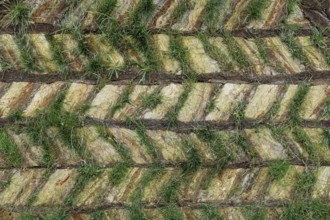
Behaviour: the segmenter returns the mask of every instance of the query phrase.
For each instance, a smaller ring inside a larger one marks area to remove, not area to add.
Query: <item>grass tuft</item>
[[[124,163],[121,163],[117,165],[109,172],[109,182],[114,186],[119,185],[124,179],[129,169],[128,164]]]
[[[14,167],[20,167],[22,163],[23,160],[21,155],[16,145],[10,138],[6,131],[4,129],[0,129],[0,152],[1,152],[5,155],[6,159],[7,162]]]
[[[113,117],[117,111],[118,111],[124,107],[124,106],[130,102],[130,95],[133,90],[133,86],[131,85],[129,85],[125,90],[122,95],[121,95],[117,101],[117,102],[110,110],[110,117]]]
[[[180,3],[179,4],[175,9],[171,17],[171,22],[169,23],[173,24],[177,22],[191,7],[191,0],[182,0],[178,2]]]
[[[234,123],[237,128],[241,128],[243,121],[244,123],[245,117],[245,112],[246,104],[243,102],[239,102],[234,109],[231,115],[232,120],[233,118]]]
[[[169,125],[172,127],[178,124],[178,116],[180,111],[183,107],[185,103],[188,98],[190,91],[192,90],[193,84],[189,82],[186,82],[184,85],[184,90],[180,96],[178,101],[175,106],[168,111],[166,115],[167,120],[169,121]]]
[[[36,115],[36,120],[29,122],[28,126],[24,128],[25,132],[31,137],[35,144],[42,145],[44,152],[44,163],[47,165],[51,165],[54,161],[55,157],[53,148],[50,142],[47,134],[47,130],[52,127],[54,127],[58,129],[60,139],[62,140],[65,145],[72,149],[76,152],[83,158],[90,158],[91,156],[88,151],[84,146],[81,141],[77,136],[76,132],[76,128],[81,127],[82,123],[81,112],[77,112],[73,113],[65,111],[62,106],[65,96],[62,92],[57,98],[49,107],[47,110],[41,111]]]
[[[249,207],[244,207],[244,216],[245,216],[247,220],[265,220],[266,218],[266,212],[265,208],[256,207],[248,206]]]
[[[170,46],[169,51],[170,49],[169,55],[178,61],[179,61],[181,70],[182,70],[183,74],[185,74],[190,80],[194,81],[196,74],[191,68],[189,65],[189,59],[188,48],[187,48],[182,45],[182,41],[181,37],[177,34],[174,34],[171,39],[170,42]]]
[[[247,57],[244,54],[242,50],[236,42],[233,36],[229,33],[225,33],[224,38],[224,42],[227,46],[229,52],[232,57],[240,66],[243,70],[247,71],[251,67],[251,63],[249,62]]]
[[[91,215],[91,220],[101,220],[106,219],[106,215],[105,211],[95,211],[97,212],[93,212]]]
[[[49,35],[46,35],[48,42],[50,42],[51,47],[53,52],[53,56],[52,57],[54,62],[59,66],[60,74],[65,78],[67,75],[69,71],[69,64],[63,53],[62,42],[59,41],[61,40],[56,39]]]
[[[72,190],[66,199],[65,198],[64,204],[67,206],[72,206],[74,203],[76,199],[76,198],[84,188],[90,180],[94,179],[100,176],[104,171],[105,170],[101,167],[99,167],[94,164],[85,164],[87,165],[82,165],[79,167],[78,168],[79,175],[75,184],[73,191]]]
[[[31,72],[38,69],[35,62],[34,63],[34,59],[32,55],[34,53],[32,53],[30,45],[27,39],[23,36],[24,37],[18,37],[16,38],[16,42],[20,50],[20,54],[22,61],[22,65],[23,63],[22,69],[27,72]]]
[[[284,161],[278,160],[279,161],[275,161],[271,162],[269,169],[269,174],[272,180],[278,180],[282,179],[287,172],[289,168],[290,165],[287,160],[286,162],[284,159]]]
[[[209,54],[212,59],[216,60],[219,64],[221,69],[224,70],[232,70],[233,66],[233,62],[232,64],[229,59],[215,46],[211,44],[208,38],[208,37],[209,36],[204,33],[199,33],[198,36],[199,40],[200,39],[207,54]]]
[[[225,0],[209,0],[207,3],[206,7],[205,5],[205,14],[203,18],[203,20],[206,25],[211,33],[215,33],[217,30],[217,26],[219,13],[225,2]]]
[[[142,200],[144,195],[144,191],[146,187],[150,184],[150,182],[163,172],[164,172],[164,169],[160,167],[154,167],[147,170],[139,182],[135,190],[128,199],[132,202],[132,204],[129,208],[129,214],[131,219],[147,219],[143,211],[143,207]]]
[[[170,204],[164,208],[163,208],[161,212],[164,218],[164,219],[169,220],[181,220],[186,219],[183,216],[182,212],[181,212],[180,208],[179,208],[174,204],[176,203],[172,203]]]
[[[12,25],[19,28],[19,34],[21,34],[26,31],[26,29],[28,25],[30,17],[30,9],[26,2],[22,0],[16,0],[11,3],[9,2],[4,4],[7,10],[7,20],[8,24],[6,25]]]
[[[186,175],[194,172],[198,170],[200,167],[202,163],[202,161],[201,156],[200,156],[198,151],[194,145],[193,141],[189,140],[190,139],[186,139],[182,141],[183,149],[185,149],[185,150],[187,154],[187,161],[183,166],[183,174]]]
[[[322,220],[327,220],[330,215],[330,207],[329,203],[326,203],[322,201],[314,200],[297,200],[292,203],[288,205],[284,208],[283,212],[281,215],[281,219],[295,220],[299,220],[303,219],[308,220],[313,220],[317,219]]]
[[[149,19],[152,15],[154,11],[156,8],[155,3],[154,5],[153,0],[141,0],[138,4],[136,8],[129,19],[133,25],[143,24],[147,23]]]
[[[309,137],[302,128],[298,127],[294,127],[296,128],[293,128],[293,134],[297,142],[301,144],[307,152],[309,156],[308,158],[313,162],[318,162],[319,160],[318,156],[315,151],[314,149],[315,147]]]
[[[251,21],[260,19],[263,11],[264,10],[269,6],[270,1],[268,0],[251,0],[248,5],[246,11],[247,9],[247,18],[246,16],[247,21]]]
[[[106,141],[110,142],[110,143],[115,149],[118,153],[124,162],[124,164],[131,164],[132,162],[131,154],[128,148],[125,147],[119,143],[118,144],[110,134],[107,128],[102,126],[98,126],[97,129],[99,135]]]
[[[133,121],[130,119],[128,119],[128,120],[136,125],[136,131],[140,140],[141,144],[142,144],[145,146],[148,153],[155,162],[158,163],[160,162],[160,155],[155,144],[153,140],[148,136],[146,128],[142,123],[143,122]]]
[[[223,219],[220,214],[218,208],[210,205],[203,205],[202,208],[202,213],[201,220],[219,220]]]
[[[154,93],[147,96],[144,96],[142,99],[142,109],[148,109],[152,110],[162,103],[162,97],[161,95],[157,93]]]
[[[323,129],[322,136],[323,134],[323,141],[324,143],[328,148],[330,151],[330,134],[329,130],[327,130]]]
[[[180,177],[176,176],[174,176],[162,190],[161,195],[162,200],[167,203],[175,202],[176,199],[179,193],[178,191],[180,187],[181,183],[181,181]]]
[[[295,39],[295,32],[300,28],[293,25],[285,25],[283,30],[280,36],[282,41],[287,45],[290,51],[293,58],[296,59],[297,59],[306,67],[310,66],[310,63],[303,50],[302,46],[297,43]]]
[[[295,196],[299,198],[305,198],[309,197],[312,189],[316,182],[317,178],[314,170],[308,170],[301,174],[297,174],[296,179],[296,183]]]
[[[111,14],[113,10],[114,10],[117,5],[117,0],[99,0],[97,3],[97,21],[101,23],[110,18],[111,18]]]
[[[301,106],[303,103],[309,90],[309,86],[305,84],[302,84],[298,86],[298,89],[289,107],[289,123],[292,127],[301,123],[301,118],[299,113],[300,113]]]
[[[312,28],[313,34],[311,37],[311,39],[313,43],[317,48],[321,50],[321,51],[325,57],[327,65],[330,66],[330,50],[329,48],[330,42],[329,38],[325,37],[324,34],[325,34],[323,31],[316,28]]]
[[[286,11],[287,15],[289,15],[293,13],[295,5],[296,5],[298,4],[298,0],[288,0],[287,3],[286,7]]]

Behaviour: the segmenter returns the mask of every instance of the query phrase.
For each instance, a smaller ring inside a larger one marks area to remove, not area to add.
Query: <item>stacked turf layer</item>
[[[330,75],[329,5],[326,1],[270,0],[88,0],[78,1],[56,0],[19,0],[0,2],[0,219],[10,220],[21,219],[219,219],[326,219],[330,214]]]

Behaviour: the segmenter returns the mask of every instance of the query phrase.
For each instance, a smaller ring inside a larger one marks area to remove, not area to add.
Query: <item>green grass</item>
[[[91,220],[101,220],[106,219],[106,215],[105,211],[95,211],[97,212],[93,212],[91,215]]]
[[[139,220],[148,220],[148,219],[145,214],[142,207],[139,206],[135,204],[133,204],[128,208],[129,214],[129,218],[132,220],[138,219]]]
[[[288,161],[283,160],[280,160],[276,161],[272,161],[270,165],[268,170],[269,172],[269,174],[272,180],[279,180],[283,178],[287,172],[289,168],[290,165]]]
[[[180,209],[174,204],[176,203],[172,203],[170,204],[164,208],[162,208],[161,212],[163,216],[164,219],[169,220],[181,220],[185,219]]]
[[[246,104],[243,102],[238,102],[231,115],[232,120],[233,118],[234,123],[237,128],[241,128],[243,121],[244,123],[245,117],[245,112]]]
[[[294,127],[292,132],[296,141],[302,145],[302,146],[307,152],[309,156],[308,159],[312,162],[317,163],[319,160],[319,158],[314,149],[315,147],[309,137],[302,128],[298,127]]]
[[[328,148],[330,151],[330,134],[329,130],[327,130],[323,129],[322,136],[323,134],[323,141],[324,143]]]
[[[269,0],[251,0],[248,5],[246,9],[247,11],[247,18],[246,16],[247,21],[252,21],[260,19],[263,11],[269,6],[270,2]]]
[[[187,48],[184,46],[183,46],[181,37],[177,34],[173,34],[170,41],[169,52],[170,50],[169,55],[175,59],[180,63],[180,67],[182,71],[188,78],[189,79],[193,81],[195,78],[196,73],[190,68],[189,63],[189,59],[188,48]]]
[[[294,201],[289,204],[285,206],[282,214],[281,219],[299,220],[302,219],[311,220],[318,219],[322,219],[326,220],[330,214],[330,206],[328,203],[310,198],[313,187],[315,184],[317,179],[316,175],[315,170],[308,170],[301,174],[297,174],[296,179],[296,187],[295,192]]]
[[[257,47],[259,55],[263,62],[265,64],[269,65],[270,63],[270,61],[268,55],[268,50],[269,50],[267,46],[262,40],[263,39],[258,38],[254,41]]]
[[[98,126],[97,129],[98,133],[104,140],[108,142],[113,146],[120,156],[125,164],[132,164],[133,162],[131,157],[131,153],[128,148],[125,147],[121,144],[116,142],[114,137],[110,135],[110,134],[107,128],[102,126]]]
[[[330,65],[330,51],[329,46],[330,42],[329,38],[325,37],[325,33],[323,31],[316,28],[312,28],[313,34],[311,37],[311,39],[313,43],[317,48],[321,50],[322,53],[325,57],[326,62],[329,67]]]
[[[148,136],[146,128],[142,123],[143,122],[133,122],[136,126],[136,131],[139,138],[141,144],[146,147],[147,152],[153,160],[157,163],[161,162],[160,161],[160,154],[157,149],[157,147],[152,139]]]
[[[259,159],[259,156],[254,147],[248,142],[247,138],[243,133],[239,132],[237,132],[237,133],[231,136],[230,135],[230,140],[235,144],[243,149],[245,153],[251,157],[251,161],[249,161],[253,164],[255,161],[255,160]]]
[[[330,119],[330,100],[326,100],[324,104],[323,108],[321,112],[321,116],[328,119],[329,117]]]
[[[187,83],[184,83],[184,90],[180,96],[176,105],[167,112],[166,117],[169,122],[169,125],[172,127],[178,124],[178,116],[180,111],[183,107],[192,89],[193,85],[193,84],[189,82],[185,82]]]
[[[0,129],[0,152],[4,154],[7,162],[12,166],[15,167],[20,167],[23,161],[23,159],[16,145],[10,138],[6,131],[4,129]]]
[[[281,219],[294,220],[302,220],[300,219],[309,220],[316,220],[314,219],[323,220],[327,220],[330,215],[330,207],[329,203],[326,203],[322,201],[314,200],[310,199],[312,200],[297,200],[290,204],[285,207],[282,214],[281,215]]]
[[[142,109],[147,109],[152,110],[156,108],[156,107],[162,103],[162,96],[158,93],[153,93],[147,96],[144,96],[142,99]]]
[[[79,176],[77,178],[74,188],[66,198],[64,202],[65,206],[72,206],[75,202],[77,197],[88,183],[90,181],[93,179],[98,178],[104,171],[104,169],[95,165],[96,164],[89,164],[85,165],[82,165],[78,167]]]
[[[260,59],[262,60],[263,64],[268,65],[266,66],[271,66],[276,71],[280,73],[284,73],[285,71],[283,67],[282,67],[280,63],[278,63],[272,64],[269,58],[268,54],[271,53],[270,48],[264,43],[262,39],[258,38],[256,38],[254,42],[256,44]]]
[[[113,10],[114,10],[117,5],[117,0],[99,0],[97,3],[97,21],[100,23],[104,22],[110,18],[111,20],[111,14]]]
[[[140,55],[142,51],[145,61],[143,62],[131,63],[136,66],[139,74],[141,78],[140,82],[144,82],[148,80],[149,80],[150,74],[159,70],[160,66],[160,61],[157,56],[155,52],[155,48],[153,47],[153,43],[150,36],[148,28],[145,24],[138,24],[134,26],[129,31],[135,41],[135,45],[132,45],[134,50]]]
[[[20,50],[20,54],[23,66],[22,65],[23,70],[27,72],[31,72],[35,70],[39,70],[32,55],[33,54],[29,43],[27,39],[24,37],[17,37],[15,40]]]
[[[211,33],[215,33],[217,30],[217,25],[219,13],[221,11],[221,7],[223,7],[226,0],[209,0],[207,3],[206,7],[205,5],[205,13],[203,17],[203,21],[206,25]]]
[[[117,111],[118,111],[124,107],[124,106],[130,102],[130,94],[132,93],[134,86],[130,85],[129,85],[118,99],[116,104],[110,109],[110,117],[113,117]]]
[[[133,26],[140,24],[142,24],[146,25],[156,8],[156,6],[153,2],[153,0],[141,0],[138,4],[135,9],[131,15],[129,19]]]
[[[132,203],[132,204],[129,208],[129,215],[131,219],[147,219],[143,212],[142,201],[144,193],[145,188],[149,185],[152,180],[158,177],[159,174],[165,171],[163,168],[159,167],[153,167],[151,168],[150,168],[146,171],[137,185],[137,186],[134,192],[130,195],[129,199]]]
[[[266,209],[264,208],[248,206],[246,207],[244,207],[244,212],[243,210],[244,216],[247,220],[266,220]]]
[[[211,130],[211,128],[204,128],[200,129],[197,129],[197,131],[196,133],[199,138],[199,139],[208,144],[214,153],[218,158],[219,159],[227,161],[230,157],[231,153],[226,147],[224,143],[223,139],[221,135],[215,131]]]
[[[102,63],[101,56],[97,54],[93,54],[95,55],[90,56],[89,61],[86,67],[86,71],[88,75],[100,76],[100,73],[104,72],[104,71],[106,68],[104,64]]]
[[[7,9],[7,13],[8,25],[10,25],[17,26],[20,33],[22,31],[27,31],[25,30],[27,27],[29,22],[30,16],[29,17],[30,11],[30,9],[28,5],[22,0],[15,0],[17,1],[13,1],[13,3],[5,3],[4,5]]]
[[[70,218],[68,213],[60,211],[56,210],[58,211],[53,211],[50,213],[48,213],[40,218],[40,219],[45,220],[60,220],[58,219],[65,220],[69,220]]]
[[[172,179],[162,188],[161,195],[161,199],[166,203],[176,202],[175,201],[176,199],[179,194],[179,191],[178,193],[182,180],[182,178],[178,176],[174,175]]]
[[[210,55],[210,57],[218,62],[222,70],[232,70],[233,66],[233,62],[232,64],[230,61],[226,55],[221,52],[220,49],[213,45],[209,42],[208,35],[204,33],[199,33],[198,36],[202,43],[206,53]]]
[[[185,13],[186,12],[191,8],[191,1],[189,0],[181,0],[179,3],[179,4],[175,9],[171,17],[171,21],[170,24],[175,24]]]
[[[63,53],[62,42],[59,40],[49,35],[46,35],[46,37],[48,41],[50,44],[53,54],[52,58],[55,63],[59,66],[59,72],[63,77],[64,78],[66,77],[69,71],[69,64]]]
[[[11,64],[6,61],[5,60],[0,54],[0,73],[14,68]]]
[[[311,193],[311,191],[316,182],[317,178],[316,175],[315,170],[306,170],[305,172],[296,175],[296,183],[295,194],[296,198],[298,198],[305,199],[309,197]]]
[[[202,164],[202,159],[198,151],[195,146],[195,144],[192,140],[188,139],[184,139],[182,142],[182,147],[187,155],[187,161],[183,166],[183,174],[186,175],[187,175],[194,172],[198,170]]]
[[[224,36],[224,42],[227,46],[229,53],[236,62],[237,63],[238,63],[243,70],[248,71],[251,66],[251,64],[247,57],[244,53],[240,47],[236,42],[233,36],[229,33],[225,33]]]
[[[286,7],[286,11],[287,15],[289,15],[293,13],[295,5],[296,5],[298,4],[298,0],[288,0],[287,3]]]
[[[298,89],[289,107],[289,114],[288,116],[290,125],[293,126],[297,125],[301,123],[300,110],[303,103],[308,93],[310,88],[308,85],[304,84],[300,84],[298,87]]]
[[[58,129],[59,135],[60,140],[67,146],[71,149],[78,153],[82,158],[86,158],[91,159],[92,157],[90,153],[84,146],[80,139],[77,136],[76,132],[76,128],[81,127],[82,123],[81,112],[77,112],[73,113],[65,111],[62,106],[65,96],[64,92],[58,95],[55,101],[51,104],[47,110],[41,111],[36,115],[36,120],[30,121],[24,129],[29,135],[36,144],[41,144],[44,149],[44,162],[47,164],[51,164],[54,160],[53,150],[47,134],[47,130],[51,127],[54,127]]]
[[[129,169],[128,164],[124,163],[120,163],[114,167],[109,173],[109,182],[114,186],[118,185],[124,180],[127,173]]]
[[[19,217],[20,220],[31,220],[35,219],[35,216],[32,215],[32,213],[25,211],[27,212],[22,212]]]
[[[209,205],[206,205],[202,206],[202,215],[200,220],[221,220],[223,219],[220,214],[219,212],[219,208]]]
[[[293,58],[299,60],[305,67],[309,67],[310,65],[310,63],[303,50],[302,46],[296,42],[295,37],[295,32],[300,28],[292,25],[285,25],[280,36],[282,41],[288,46],[289,50],[290,51]]]

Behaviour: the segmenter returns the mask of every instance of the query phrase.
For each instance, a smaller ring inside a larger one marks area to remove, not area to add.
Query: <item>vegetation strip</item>
[[[241,29],[237,29],[230,31],[231,35],[235,37],[258,37],[262,38],[269,37],[278,36],[284,31],[280,28],[266,29],[249,29],[243,28]],[[49,34],[59,34],[63,33],[63,28],[49,24],[30,24],[27,28],[28,33]],[[170,29],[158,29],[154,28],[152,29],[148,29],[148,34],[170,34],[174,31]],[[13,34],[17,33],[17,28],[12,26],[5,27],[0,27],[0,34]],[[301,29],[294,32],[295,36],[309,36],[313,34],[313,31],[310,29]],[[210,36],[225,36],[225,32],[230,32],[227,30],[218,30],[216,31],[202,31]],[[201,32],[200,29],[196,31],[190,31],[180,32],[180,35],[184,36],[189,35],[195,35]],[[98,34],[102,33],[102,30],[87,30],[83,30],[83,34]],[[330,31],[324,31],[323,34],[325,36],[330,36]],[[124,31],[129,34],[131,32],[132,32],[131,28]]]
[[[272,84],[289,84],[300,84],[303,82],[313,85],[322,84],[330,82],[330,70],[326,71],[304,71],[299,73],[271,76],[264,75],[264,76],[257,75],[250,73],[220,72],[204,74],[195,74],[194,82],[211,82],[215,81],[219,83],[239,83]],[[7,71],[0,73],[1,82],[9,83],[14,82],[25,82],[50,83],[67,80],[68,81],[73,81],[94,85],[99,85],[99,77],[93,75],[89,75],[78,72],[69,72],[64,76],[60,74],[37,74],[27,73],[17,70]],[[190,76],[177,75],[166,72],[156,72],[149,75],[148,80],[144,81],[141,81],[141,76],[139,72],[135,70],[128,70],[118,74],[118,77],[113,76],[105,79],[101,83],[126,84],[130,84],[134,82],[147,85],[157,85],[167,83],[184,83]]]

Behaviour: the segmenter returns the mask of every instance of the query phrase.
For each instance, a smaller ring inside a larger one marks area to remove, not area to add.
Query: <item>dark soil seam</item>
[[[330,83],[330,70],[324,71],[305,71],[295,74],[275,75],[277,76],[259,75],[248,73],[220,72],[215,73],[199,74],[196,77],[196,82],[200,82],[232,83],[273,84],[294,84],[309,83],[313,85],[328,83]],[[16,70],[0,73],[0,81],[5,83],[18,82],[33,82],[50,84],[59,81],[74,81],[82,83],[96,85],[100,79],[102,76],[106,76],[106,72],[100,72],[99,74],[100,78],[93,76],[88,76],[88,74],[81,72],[70,72],[65,78],[59,74],[38,74],[26,73]],[[182,83],[188,78],[183,75],[177,75],[166,72],[159,72],[151,73],[146,82],[141,82],[141,77],[136,70],[129,70],[118,74],[118,78],[114,77],[101,81],[103,82],[117,84],[128,84],[132,82],[136,82],[140,84],[149,85],[153,85],[173,83]]]
[[[242,37],[246,38],[255,37],[262,38],[269,37],[278,36],[284,31],[280,28],[268,29],[255,29],[241,28],[230,31],[222,29],[214,33],[204,32],[210,36],[216,36],[223,37],[227,33],[231,33],[232,36],[237,37]],[[63,29],[58,26],[49,24],[38,23],[40,24],[31,24],[27,27],[28,33],[52,34],[56,34],[63,33]],[[174,30],[168,29],[163,29],[149,28],[148,31],[149,34],[172,34]],[[18,27],[10,26],[5,27],[0,27],[0,34],[14,34],[18,31]],[[312,35],[312,29],[300,29],[295,32],[295,36],[308,36]],[[180,35],[185,36],[196,35],[202,31],[200,30],[190,31],[180,32]],[[90,30],[86,29],[88,30],[83,30],[83,33],[88,34],[99,34],[103,32],[100,30]],[[129,35],[132,30],[128,28],[123,31]],[[330,35],[330,31],[327,31],[323,34],[326,36]]]
[[[184,200],[182,201],[176,201],[175,203],[178,207],[183,208],[198,209],[202,209],[206,206],[210,206],[214,207],[223,208],[232,207],[241,208],[254,206],[254,207],[277,208],[283,208],[287,206],[291,202],[285,201],[271,200],[267,201],[247,202],[230,201],[208,202],[210,201],[201,202]],[[90,207],[82,208],[74,207],[70,210],[68,210],[68,214],[90,214],[94,212],[101,211],[106,211],[110,209],[129,209],[130,205],[122,203],[110,203],[112,204],[101,205],[94,207]],[[61,206],[50,207],[48,206],[40,206],[36,207],[26,206],[6,206],[2,208],[11,212],[23,212],[27,211],[31,212],[32,211],[35,215],[39,215],[52,210],[61,208]],[[154,209],[163,208],[168,206],[168,204],[162,203],[158,201],[154,201],[148,203],[144,202],[141,204],[141,208],[146,209]],[[323,202],[328,202],[327,200]]]
[[[76,169],[82,166],[79,162],[77,164],[63,165],[49,167],[45,166],[32,166],[14,167],[10,166],[4,167],[0,167],[0,170],[21,169],[27,170],[50,169],[58,170],[65,169]],[[131,168],[146,168],[144,169],[153,168],[159,166],[166,168],[175,168],[179,169],[184,167],[188,162],[182,162],[172,163],[167,162],[163,163],[149,163],[137,164],[135,163],[126,165]],[[247,162],[228,164],[223,167],[223,169],[238,169],[261,168],[266,168],[272,165],[272,161],[265,161],[261,162],[257,162],[253,163]],[[326,162],[326,161],[316,164],[306,161],[302,162],[301,160],[297,159],[293,159],[289,160],[285,160],[292,166],[315,167],[326,167],[330,166],[330,162]],[[205,169],[209,169],[216,168],[218,164],[217,162],[209,162],[201,164],[200,168]],[[111,168],[115,167],[123,162],[116,162],[112,163],[103,164],[95,163],[98,167],[107,168]]]
[[[207,129],[216,131],[229,130],[233,130],[237,129],[237,125],[232,121],[206,121],[184,122],[179,122],[174,126],[167,120],[141,119],[136,122],[142,123],[147,130],[158,130],[171,131],[179,133],[189,133],[198,131],[200,129]],[[87,117],[81,122],[82,126],[104,126],[124,128],[135,130],[135,129],[139,128],[137,124],[124,121],[112,120],[114,119],[100,120]],[[38,118],[28,117],[20,119],[20,121],[16,121],[11,118],[0,119],[0,128],[5,128],[14,125],[22,127],[27,126],[33,126],[33,123],[38,123]],[[240,130],[245,129],[251,129],[255,128],[259,126],[287,126],[289,122],[282,122],[256,121],[246,120],[241,122],[240,127],[239,125]],[[305,128],[315,128],[330,129],[330,120],[304,120],[298,125]]]

